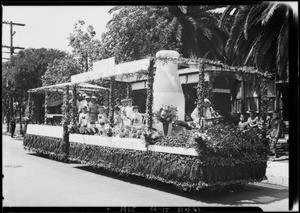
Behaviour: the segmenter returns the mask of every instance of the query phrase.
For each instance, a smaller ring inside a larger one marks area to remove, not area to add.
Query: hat
[[[85,97],[86,99],[90,98],[90,96],[86,95]]]
[[[87,94],[85,93],[80,94],[83,96],[87,96]]]
[[[97,97],[96,96],[92,96],[92,99],[97,99]]]
[[[127,101],[133,101],[132,98],[128,98]]]
[[[205,97],[204,102],[211,104],[211,102],[206,98]]]
[[[120,101],[120,99],[118,98],[116,98],[115,101]]]
[[[121,102],[126,102],[128,100],[126,99],[122,99]]]
[[[133,106],[132,110],[133,109],[134,110],[135,109],[139,109],[139,107],[137,106]]]

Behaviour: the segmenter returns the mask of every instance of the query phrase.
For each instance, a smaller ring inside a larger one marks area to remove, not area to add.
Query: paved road
[[[128,178],[118,176],[102,171],[95,171],[86,165],[78,164],[68,164],[41,157],[25,151],[22,146],[22,140],[18,139],[12,139],[7,136],[3,136],[2,140],[3,160],[3,172],[4,176],[3,185],[3,195],[4,197],[3,206],[7,207],[13,206],[113,206],[158,206],[197,206],[201,207],[206,206],[257,206],[261,208],[265,211],[288,211],[288,189],[287,187],[263,183],[252,184],[232,189],[221,193],[216,192],[212,193],[206,192],[188,193],[179,191],[170,186],[154,181],[146,181],[141,178],[132,177]]]

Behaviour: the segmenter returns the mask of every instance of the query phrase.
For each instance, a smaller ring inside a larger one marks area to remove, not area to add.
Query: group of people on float
[[[267,137],[268,137],[270,141],[271,147],[272,148],[276,158],[278,157],[277,146],[278,139],[283,136],[283,123],[279,115],[279,112],[274,112],[272,113],[272,117],[268,114],[265,119],[261,116],[256,114],[255,111],[250,111],[250,116],[247,118],[245,114],[241,114],[240,116],[240,120],[238,124],[241,130],[246,131],[250,129],[262,130],[264,123],[267,129]]]
[[[79,114],[79,121],[78,123],[79,127],[97,127],[100,131],[105,129],[105,124],[109,123],[108,114],[108,108],[109,108],[107,99],[100,104],[97,103],[97,97],[93,95],[92,97],[86,94],[82,95],[83,100],[77,100],[77,106]],[[120,100],[118,97],[115,101],[114,112],[114,122],[113,127],[122,129],[125,126],[132,126],[137,127],[141,126],[143,121],[142,116],[139,112],[138,106],[133,106],[133,100],[130,98]]]

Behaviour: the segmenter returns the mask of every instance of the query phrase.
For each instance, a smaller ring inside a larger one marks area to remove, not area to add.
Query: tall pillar
[[[185,114],[185,100],[178,73],[178,64],[172,61],[164,60],[158,60],[156,62],[156,71],[154,79],[153,90],[153,94],[154,98],[153,103],[153,110],[156,111],[160,109],[164,105],[171,105],[178,108],[177,109],[178,120],[184,120]],[[156,58],[163,58],[178,59],[179,57],[179,53],[175,51],[164,50],[156,53]]]

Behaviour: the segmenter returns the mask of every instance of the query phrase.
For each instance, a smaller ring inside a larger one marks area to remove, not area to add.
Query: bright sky
[[[13,29],[16,33],[13,37],[13,45],[28,48],[39,48],[43,47],[48,48],[54,48],[66,51],[71,53],[71,49],[68,45],[68,36],[73,31],[74,23],[80,20],[84,20],[87,26],[92,25],[96,32],[95,38],[100,39],[102,33],[106,31],[106,23],[113,17],[108,12],[113,6],[3,6],[3,21],[5,21],[25,24],[25,26],[14,26]],[[2,45],[10,45],[10,26],[6,24],[2,24]],[[2,57],[9,58],[9,53],[3,53]],[[2,51],[9,52],[9,48],[2,48]]]

